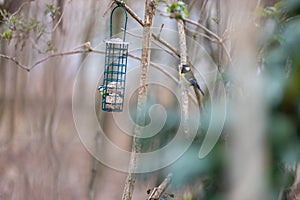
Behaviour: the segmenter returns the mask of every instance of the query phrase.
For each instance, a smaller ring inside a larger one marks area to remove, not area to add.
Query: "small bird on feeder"
[[[181,76],[188,84],[193,86],[198,89],[203,96],[204,96],[204,92],[203,91],[200,87],[189,65],[182,65],[181,74]]]
[[[99,93],[100,91],[101,96],[105,95],[107,92],[104,85],[100,85],[98,88]]]

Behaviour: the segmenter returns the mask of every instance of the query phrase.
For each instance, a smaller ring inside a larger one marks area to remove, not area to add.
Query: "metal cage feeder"
[[[126,74],[128,53],[128,42],[125,42],[125,38],[127,22],[127,14],[126,10],[122,5],[118,5],[112,10],[110,18],[110,39],[105,41],[106,45],[105,58],[105,63],[104,76],[102,88],[102,110],[109,112],[122,112],[124,103],[125,91]],[[118,8],[122,8],[125,14],[125,22],[123,39],[117,38],[112,38],[112,18],[114,11]]]

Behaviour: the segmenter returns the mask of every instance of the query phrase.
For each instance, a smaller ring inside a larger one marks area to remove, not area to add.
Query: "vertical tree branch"
[[[180,58],[179,73],[181,73],[181,68],[182,66],[187,64],[187,55],[186,40],[186,36],[184,28],[184,24],[183,20],[179,19],[178,19],[177,23],[178,27],[179,40],[180,52]],[[180,83],[182,91],[181,96],[182,106],[183,122],[184,130],[185,134],[188,134],[189,130],[188,123],[188,108],[189,104],[188,99],[188,89],[186,84],[182,81]]]
[[[96,157],[92,156],[92,163],[91,176],[89,184],[89,200],[94,200],[94,196],[95,192],[94,190],[95,186],[95,182],[97,175],[98,161]],[[99,145],[98,140],[99,142],[100,133],[98,130],[95,137],[95,152],[98,152],[99,150]]]
[[[141,127],[145,125],[146,109],[145,111],[147,96],[147,90],[148,74],[150,63],[150,55],[151,51],[150,48],[152,31],[151,30],[152,24],[152,20],[155,12],[156,0],[146,0],[145,7],[145,12],[143,32],[143,38],[141,67],[140,84],[138,93],[137,114],[136,127],[135,125],[132,144],[132,149],[129,167],[129,172],[125,184],[123,193],[122,200],[131,200],[134,188],[134,185],[136,178],[134,173],[136,172],[138,163],[139,155],[141,152],[141,143],[139,138],[142,130]]]
[[[204,16],[205,11],[204,13],[204,11],[206,7],[208,0],[203,0],[203,1],[200,11],[200,15],[198,21],[199,24],[201,24]]]
[[[221,26],[222,22],[221,11],[221,4],[220,0],[217,0],[217,33],[220,38],[222,37],[221,35],[222,31],[222,27]],[[223,66],[221,66],[223,54],[223,50],[222,46],[218,45],[218,69],[219,73],[222,69],[220,68]]]

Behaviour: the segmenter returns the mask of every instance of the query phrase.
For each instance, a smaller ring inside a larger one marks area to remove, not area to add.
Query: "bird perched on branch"
[[[204,92],[203,91],[200,87],[192,71],[191,72],[191,67],[188,65],[182,65],[181,74],[181,75],[183,79],[184,80],[190,85],[191,85],[198,89],[203,96],[204,96]]]

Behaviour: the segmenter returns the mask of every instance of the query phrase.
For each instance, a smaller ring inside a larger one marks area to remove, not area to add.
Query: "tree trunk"
[[[150,58],[151,48],[150,50],[152,31],[151,32],[152,25],[152,21],[155,11],[156,1],[152,0],[146,0],[145,7],[145,12],[143,32],[142,56],[141,65],[140,83],[138,92],[137,113],[137,118],[136,122],[137,124],[134,129],[133,139],[132,144],[132,150],[131,154],[129,170],[124,189],[123,193],[122,200],[131,200],[134,188],[136,178],[134,173],[136,173],[138,163],[139,155],[141,152],[141,144],[139,140],[142,131],[141,127],[145,125],[146,108],[147,100],[147,90],[148,74],[150,63]]]

